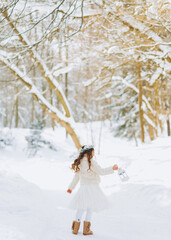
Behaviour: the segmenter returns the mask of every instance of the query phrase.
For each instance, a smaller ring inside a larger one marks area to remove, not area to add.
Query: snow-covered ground
[[[81,124],[77,124],[83,143],[90,143],[93,137],[96,147],[96,156],[97,160],[101,166],[106,167],[116,163],[121,167],[125,168],[130,178],[128,182],[122,183],[116,173],[115,174],[101,177],[101,187],[108,197],[110,202],[110,208],[99,213],[94,213],[92,224],[93,236],[82,236],[82,226],[80,232],[77,236],[71,234],[71,224],[76,212],[67,208],[69,202],[74,192],[70,195],[66,193],[67,187],[73,177],[73,173],[70,169],[71,164],[77,153],[75,148],[70,138],[65,139],[65,131],[61,128],[57,128],[54,132],[50,129],[44,130],[43,136],[48,140],[52,140],[58,150],[56,152],[45,148],[39,151],[35,157],[28,158],[25,137],[29,134],[29,130],[25,129],[14,129],[10,130],[14,138],[12,146],[8,146],[0,150],[0,240],[71,240],[75,239],[110,240],[171,240],[171,234],[171,137],[161,137],[151,143],[141,144],[136,148],[135,143],[113,137],[107,127],[103,126],[102,130],[101,147],[100,155],[97,153],[100,130],[100,125],[96,124],[92,126]],[[93,128],[93,132],[89,130]]]

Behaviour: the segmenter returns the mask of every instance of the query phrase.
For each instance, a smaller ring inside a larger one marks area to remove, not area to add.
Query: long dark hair
[[[74,161],[74,163],[73,163],[71,168],[76,172],[78,172],[80,170],[79,166],[82,158],[83,158],[86,153],[87,155],[88,162],[89,166],[89,169],[87,170],[90,170],[91,164],[91,160],[93,156],[92,157],[92,153],[94,149],[94,147],[91,147],[87,149],[85,145],[83,146],[82,146],[79,156]]]

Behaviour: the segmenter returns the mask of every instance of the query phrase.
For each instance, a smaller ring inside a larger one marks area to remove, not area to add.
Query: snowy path
[[[169,218],[171,215],[171,206],[163,202],[163,206],[158,204],[162,202],[163,190],[166,198],[171,199],[171,190],[156,186],[135,185],[131,184],[122,186],[118,192],[114,192],[109,198],[111,203],[111,208],[100,213],[94,213],[92,227],[94,232],[94,236],[83,236],[80,231],[79,236],[74,236],[71,234],[70,227],[75,213],[73,211],[66,208],[69,200],[65,192],[56,191],[56,192],[41,190],[33,184],[27,182],[21,178],[17,177],[10,177],[5,174],[0,174],[0,192],[1,196],[0,205],[0,239],[3,240],[59,240],[84,239],[95,239],[99,240],[106,239],[111,240],[115,239],[122,240],[126,239],[131,240],[169,240],[171,235],[170,223]]]
[[[146,144],[137,148],[132,144],[119,139],[114,139],[108,134],[103,144],[102,154],[96,157],[102,166],[108,166],[115,162],[127,169],[130,179],[128,183],[121,183],[117,174],[102,177],[101,187],[108,196],[112,208],[99,213],[94,213],[92,223],[93,236],[82,236],[82,226],[80,232],[77,236],[71,234],[71,225],[75,212],[66,208],[72,196],[66,193],[66,189],[73,176],[69,168],[71,162],[70,157],[73,151],[67,142],[61,143],[59,138],[59,151],[54,154],[48,151],[43,151],[35,158],[27,159],[23,150],[25,146],[17,148],[20,143],[21,134],[18,134],[18,142],[15,146],[4,151],[0,150],[0,240],[71,240],[75,239],[82,240],[86,239],[95,240],[171,240],[171,230],[170,226],[171,218],[171,176],[170,172],[171,166],[171,138],[162,138],[156,141],[152,144]],[[67,154],[63,149],[69,149]],[[111,146],[115,146],[114,150]]]

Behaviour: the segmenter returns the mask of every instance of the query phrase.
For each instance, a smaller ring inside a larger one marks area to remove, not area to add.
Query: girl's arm
[[[118,166],[116,165],[115,165],[111,167],[105,168],[101,168],[101,166],[94,160],[92,160],[91,170],[92,168],[92,170],[100,175],[106,175],[114,173],[114,170],[118,170]]]
[[[79,172],[76,172],[72,181],[69,185],[68,188],[67,192],[70,193],[71,193],[74,188],[75,188],[79,181]],[[69,190],[71,191],[68,191]]]

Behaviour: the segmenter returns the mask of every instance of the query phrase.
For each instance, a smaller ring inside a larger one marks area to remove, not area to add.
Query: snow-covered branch
[[[0,61],[16,76],[26,85],[29,91],[35,98],[39,103],[45,111],[51,118],[56,120],[61,126],[65,127],[68,133],[69,133],[75,144],[78,149],[81,147],[79,140],[75,132],[74,125],[74,121],[72,117],[67,117],[62,114],[59,110],[46,100],[42,93],[39,91],[33,83],[31,79],[26,75],[16,66],[8,60],[7,61],[6,57],[7,56],[3,57],[3,52],[0,52]]]
[[[34,7],[33,7],[29,1],[20,1],[16,0],[12,2],[6,2],[0,7],[0,11],[3,15],[2,23],[6,19],[11,17],[14,19],[10,22],[16,23],[21,17],[23,18],[29,14],[32,14],[33,10],[41,13],[39,17],[36,16],[32,22],[32,24],[28,24],[28,27],[21,31],[17,33],[15,31],[15,36],[19,36],[29,32],[40,25],[41,23],[46,21],[46,27],[37,41],[30,43],[32,47],[40,43],[48,37],[58,33],[59,35],[59,30],[66,27],[67,23],[72,15],[79,11],[80,12],[81,20],[79,25],[77,29],[75,29],[72,33],[67,36],[67,39],[71,37],[81,30],[83,23],[83,7],[84,0],[72,0],[74,1],[61,0],[57,2],[51,3],[47,2],[42,6],[43,3],[39,4],[38,1]],[[5,39],[11,38],[11,35],[6,35]]]
[[[68,102],[59,84],[53,76],[51,72],[48,67],[42,59],[38,53],[33,47],[29,47],[28,52],[29,50],[30,55],[35,62],[39,68],[43,76],[52,89],[54,90],[58,97],[60,102],[62,105],[66,113],[66,116],[69,117],[71,116],[71,110]],[[10,18],[8,16],[6,12],[3,14],[6,16],[6,20],[8,21],[10,26],[14,31],[14,32],[18,34],[21,42],[24,46],[30,46],[30,42],[29,41],[26,37],[25,35],[20,35],[21,30],[14,26],[14,24],[10,22]]]
[[[147,35],[147,37],[153,40],[156,44],[157,45],[159,45],[160,50],[165,54],[171,52],[171,48],[169,47],[170,43],[164,42],[162,38],[155,32],[150,29],[144,23],[137,21],[134,17],[129,15],[124,12],[124,15],[120,15],[120,19],[124,22],[128,24],[132,27],[138,30],[143,34]]]
[[[156,114],[149,102],[147,98],[146,98],[143,94],[142,99],[146,106],[151,112],[155,117]],[[138,94],[139,94],[139,92],[138,88],[134,85],[128,82],[124,79],[121,78],[122,83],[123,83],[128,87],[132,89]]]

